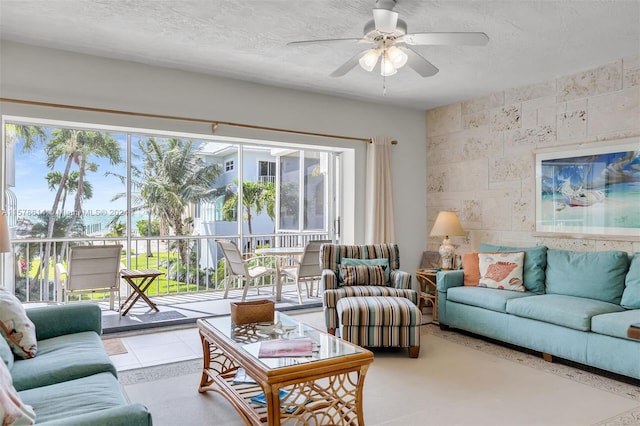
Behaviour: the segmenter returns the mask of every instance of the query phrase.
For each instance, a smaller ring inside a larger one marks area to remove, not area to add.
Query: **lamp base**
[[[442,245],[439,248],[439,253],[441,257],[441,270],[453,270],[453,262],[455,255],[455,246],[453,246],[448,238],[444,238]]]

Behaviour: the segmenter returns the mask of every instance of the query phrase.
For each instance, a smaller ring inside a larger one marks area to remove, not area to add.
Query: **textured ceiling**
[[[0,29],[2,39],[108,57],[347,97],[423,109],[485,95],[499,90],[538,82],[606,63],[621,57],[640,55],[640,0],[577,0],[551,1],[504,0],[446,1],[398,0],[395,9],[408,24],[408,32],[446,31],[483,31],[491,38],[484,47],[416,46],[416,50],[441,70],[436,76],[423,78],[407,67],[385,80],[376,72],[369,73],[357,67],[343,77],[333,78],[329,74],[367,45],[351,43],[322,45],[286,46],[289,41],[323,38],[353,38],[362,36],[364,24],[371,19],[375,0],[97,0],[0,0]]]

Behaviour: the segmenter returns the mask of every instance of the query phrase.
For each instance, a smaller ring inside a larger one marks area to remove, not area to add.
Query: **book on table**
[[[302,338],[300,339],[278,339],[261,341],[258,356],[262,358],[283,357],[304,357],[313,355],[314,343],[310,338]]]
[[[289,414],[295,412],[299,405],[303,405],[311,401],[307,400],[302,394],[296,395],[292,394],[288,391],[284,389],[280,389],[279,394],[279,399],[282,405],[282,409],[284,405],[293,404],[284,411]],[[260,393],[251,398],[251,401],[256,404],[262,406],[266,406],[267,403],[265,393]]]

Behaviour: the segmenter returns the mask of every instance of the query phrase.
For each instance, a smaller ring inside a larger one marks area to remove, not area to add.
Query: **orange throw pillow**
[[[481,276],[479,266],[479,257],[477,252],[470,253],[464,254],[462,259],[464,279],[464,286],[478,286]]]

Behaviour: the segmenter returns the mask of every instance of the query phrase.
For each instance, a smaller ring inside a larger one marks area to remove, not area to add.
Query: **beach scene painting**
[[[536,231],[542,233],[583,234],[628,237],[640,237],[640,138],[630,138],[586,148],[579,145],[536,154],[536,193],[537,197],[536,212]]]

